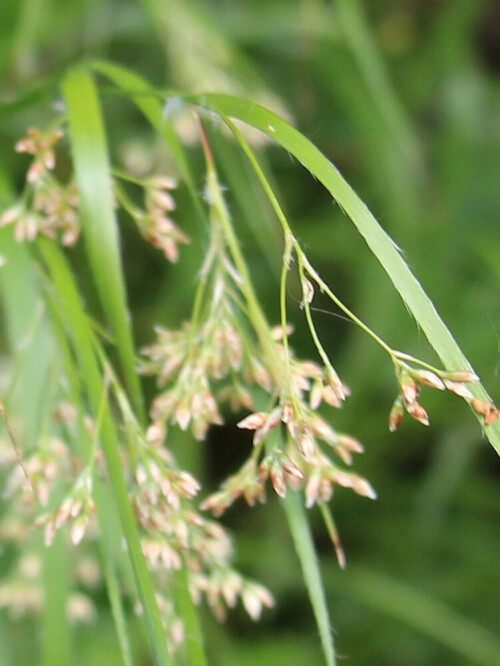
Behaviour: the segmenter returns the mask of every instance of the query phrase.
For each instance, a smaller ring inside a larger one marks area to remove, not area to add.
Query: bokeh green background
[[[498,399],[500,351],[500,3],[490,0],[338,0],[216,0],[198,3],[186,0],[3,0],[0,9],[0,193],[5,204],[22,186],[27,160],[11,149],[27,126],[47,124],[59,99],[57,78],[73,63],[90,58],[108,58],[127,65],[160,86],[184,90],[233,92],[279,109],[335,163],[393,237],[492,395]],[[500,635],[500,553],[499,462],[463,401],[429,390],[423,399],[432,420],[429,429],[407,419],[396,434],[389,434],[386,423],[396,386],[387,360],[373,342],[319,298],[318,328],[336,366],[353,392],[344,409],[334,414],[336,426],[365,442],[366,452],[355,464],[380,493],[376,503],[339,489],[334,499],[334,511],[347,554],[348,570],[340,572],[319,515],[311,512],[339,654],[352,666],[468,666],[472,661],[453,647],[463,639],[478,645]],[[271,497],[267,505],[252,510],[238,505],[224,519],[235,535],[239,567],[267,584],[277,597],[277,607],[254,626],[238,610],[223,627],[204,614],[210,661],[214,666],[271,664],[293,666],[322,664],[317,632],[292,545],[277,502]],[[261,153],[294,229],[322,274],[349,306],[392,346],[434,361],[424,338],[352,226],[321,186],[277,147],[264,146]],[[183,216],[184,190],[179,189],[177,219],[194,239],[177,267],[168,267],[156,251],[141,246],[129,222],[122,220],[123,254],[138,345],[151,341],[153,323],[177,326],[188,315],[195,277],[205,246],[196,222]],[[268,208],[241,154],[213,127],[211,133],[232,213],[269,319],[277,324],[280,242]],[[129,103],[106,95],[104,106],[114,161],[168,164],[168,156]],[[178,441],[176,453],[181,460],[195,461],[206,485],[211,489],[244,459],[248,445],[231,426],[213,431],[206,445]],[[101,612],[97,624],[75,630],[75,666],[120,663],[104,591],[97,601]],[[5,610],[0,611],[0,664],[35,664],[39,628],[34,617],[13,623]],[[292,284],[289,315],[296,328],[293,340],[297,353],[308,358],[314,354]],[[81,252],[70,251],[91,311],[95,303]],[[189,150],[203,191],[203,165],[196,143]],[[4,337],[1,353],[10,353]]]

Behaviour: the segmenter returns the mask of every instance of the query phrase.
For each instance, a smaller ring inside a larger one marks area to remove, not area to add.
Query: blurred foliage
[[[307,0],[121,0],[2,0],[0,11],[0,120],[0,198],[4,205],[21,185],[27,161],[11,149],[28,125],[44,126],[59,98],[57,80],[68,66],[83,59],[105,57],[128,66],[158,85],[188,91],[236,92],[285,113],[342,171],[397,243],[492,395],[498,397],[500,352],[500,237],[497,230],[500,207],[500,4],[492,0],[366,0],[362,2]],[[316,314],[319,330],[353,395],[336,417],[338,428],[358,436],[368,449],[357,465],[380,493],[376,504],[338,490],[333,507],[349,561],[346,573],[339,570],[319,515],[311,511],[339,652],[354,665],[466,665],[473,662],[433,637],[426,601],[436,601],[478,626],[472,640],[482,641],[480,627],[498,634],[500,573],[497,556],[500,549],[498,488],[500,463],[462,402],[441,394],[425,396],[432,423],[428,430],[408,419],[395,435],[387,432],[387,415],[396,389],[391,370],[371,340],[327,306]],[[274,589],[278,607],[255,626],[236,613],[223,628],[204,617],[210,663],[219,666],[234,664],[322,664],[317,634],[290,538],[274,498],[263,508],[234,507],[224,519],[236,537],[239,566]],[[270,146],[262,149],[292,224],[325,279],[359,316],[394,347],[433,361],[430,350],[379,266],[325,191],[283,153]],[[176,267],[166,266],[159,253],[141,244],[126,221],[122,227],[122,244],[137,343],[149,343],[153,324],[175,325],[189,314],[193,283],[206,244],[194,218],[184,223],[194,240]],[[266,203],[235,146],[212,128],[213,139],[234,217],[270,321],[278,321],[278,276],[281,252]],[[115,162],[168,165],[168,155],[131,106],[115,96],[107,96],[104,105]],[[176,450],[181,461],[201,458],[201,476],[210,489],[243,459],[248,443],[230,427],[214,429],[207,443]],[[104,595],[98,626],[75,630],[75,665],[120,663]],[[13,623],[3,610],[0,616],[0,665],[35,663],[36,633],[30,620]],[[293,342],[300,355],[314,355],[297,302]],[[81,253],[69,252],[91,310],[96,306]],[[2,329],[0,373],[8,366],[8,337]],[[405,600],[405,590],[420,592],[419,602],[408,592],[408,614],[390,611]],[[200,150],[192,146],[193,165],[199,164],[197,188],[203,188]],[[188,194],[180,190],[177,204],[180,211]]]

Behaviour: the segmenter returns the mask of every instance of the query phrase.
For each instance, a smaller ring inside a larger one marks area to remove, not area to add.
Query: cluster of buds
[[[134,476],[135,485],[132,490],[131,495],[137,517],[144,531],[141,541],[143,551],[155,581],[155,588],[160,589],[170,582],[172,573],[186,564],[189,576],[189,589],[194,600],[198,603],[205,597],[212,612],[221,620],[225,617],[224,601],[228,608],[234,607],[238,595],[252,618],[257,619],[263,606],[271,606],[273,602],[270,593],[256,582],[246,580],[231,568],[230,563],[233,553],[231,540],[225,529],[217,523],[202,516],[188,507],[189,501],[195,497],[200,487],[197,481],[187,472],[175,469],[171,455],[166,449],[153,442],[154,448],[147,449],[147,442],[143,442],[142,454],[136,466]],[[168,633],[176,626],[176,638],[171,645],[173,649],[183,641],[183,625],[175,612],[175,608],[160,598],[159,606]]]
[[[167,176],[155,176],[147,179],[143,183],[145,194],[145,210],[137,210],[131,211],[139,230],[146,241],[163,252],[166,258],[173,263],[177,262],[179,257],[179,244],[189,243],[189,237],[181,231],[171,218],[171,213],[177,208],[171,192],[177,185],[175,179]]]
[[[154,399],[151,410],[152,419],[161,426],[167,421],[177,425],[183,430],[187,430],[190,425],[194,437],[199,440],[204,440],[210,424],[219,425],[223,422],[215,399],[213,395],[206,375],[187,365],[183,370],[177,384],[160,394]]]
[[[274,598],[266,587],[252,580],[246,579],[233,569],[229,567],[224,567],[213,571],[210,576],[203,573],[195,573],[190,575],[190,591],[195,603],[199,604],[204,595],[209,607],[217,619],[223,621],[226,617],[226,608],[235,608],[239,597],[243,606],[252,620],[256,621],[260,618],[263,607],[272,608],[274,604]]]
[[[172,331],[157,327],[157,342],[141,350],[149,358],[141,363],[140,372],[157,376],[157,382],[160,387],[170,385],[154,399],[151,410],[151,416],[160,429],[167,421],[185,430],[190,426],[196,439],[203,439],[210,425],[223,423],[218,405],[227,400],[235,410],[244,406],[251,409],[253,403],[250,393],[237,379],[237,374],[241,367],[244,359],[243,344],[231,320],[232,315],[223,304],[194,332],[190,324],[185,324],[179,331]],[[229,376],[231,380],[231,386],[213,386]]]
[[[403,419],[405,411],[418,421],[424,425],[429,425],[430,421],[427,412],[417,399],[424,385],[442,391],[447,390],[466,400],[476,412],[484,417],[485,424],[489,425],[500,417],[500,412],[493,403],[484,401],[474,397],[472,393],[466,384],[479,381],[479,377],[470,371],[434,371],[412,367],[399,359],[396,364],[396,374],[400,390],[389,414],[389,429],[394,432],[399,426]]]
[[[196,367],[203,371],[204,375],[214,381],[224,378],[232,371],[238,371],[241,367],[243,356],[243,347],[240,337],[231,322],[229,313],[218,311],[200,327],[199,332],[194,332],[190,323],[186,321],[180,330],[169,330],[159,326],[154,329],[158,338],[156,342],[142,349],[142,353],[150,359],[141,363],[140,370],[143,374],[153,374],[157,376],[157,382],[159,386],[164,386],[178,376],[180,370],[184,367],[192,349],[196,347]]]
[[[221,485],[220,489],[205,499],[201,505],[201,509],[210,511],[216,516],[222,515],[238,498],[243,497],[250,506],[254,506],[258,502],[263,503],[265,500],[264,476],[259,477],[258,470],[258,465],[254,456],[251,456],[235,474],[231,476]]]
[[[146,529],[151,528],[163,529],[168,532],[171,526],[169,520],[171,512],[180,510],[182,499],[191,499],[196,496],[200,489],[199,483],[192,475],[185,471],[174,469],[171,465],[171,459],[167,450],[158,447],[152,455],[144,454],[136,464],[134,474],[136,484],[134,489],[133,498],[137,513],[140,521]]]
[[[334,485],[349,487],[359,494],[374,499],[377,495],[368,482],[360,476],[345,471],[332,462],[322,451],[318,440],[332,448],[344,464],[351,465],[353,461],[352,454],[364,452],[361,443],[349,435],[336,432],[326,421],[302,404],[298,408],[287,401],[268,412],[254,412],[239,422],[238,427],[254,431],[254,453],[235,475],[228,478],[219,490],[204,500],[201,507],[219,516],[223,513],[241,496],[252,506],[257,502],[265,502],[265,484],[268,479],[279,497],[285,497],[288,489],[297,490],[305,485],[306,506],[311,507],[317,500],[326,501],[332,497]],[[276,447],[267,453],[258,464],[258,453],[267,438],[281,424],[286,425],[287,439],[286,451]]]
[[[5,607],[12,617],[41,612],[43,605],[42,569],[40,556],[30,551],[35,535],[34,527],[45,527],[45,544],[51,545],[57,530],[65,524],[71,522],[70,536],[73,543],[79,543],[84,535],[89,518],[94,512],[91,494],[90,478],[86,472],[81,473],[71,491],[54,512],[37,516],[41,507],[52,506],[56,497],[60,497],[62,489],[71,484],[82,463],[77,459],[73,459],[68,445],[56,436],[40,441],[38,450],[23,460],[24,472],[10,446],[10,458],[7,447],[0,448],[0,459],[14,467],[7,479],[3,497],[11,499],[10,509],[0,522],[0,544],[9,542],[19,545],[20,556],[16,564],[3,579],[0,585],[0,607]],[[72,622],[88,622],[96,618],[96,610],[90,596],[79,591],[69,594],[67,604],[67,617]],[[71,558],[75,583],[87,588],[94,588],[100,577],[97,562],[92,566],[88,557],[82,556],[83,551],[79,549]],[[70,405],[64,405],[63,412],[71,418]]]
[[[90,469],[86,469],[77,479],[71,491],[65,498],[57,510],[50,514],[45,514],[37,517],[34,523],[35,527],[44,527],[44,535],[45,545],[50,546],[53,542],[58,530],[65,525],[70,524],[70,537],[73,544],[77,545],[82,541],[95,514],[95,505],[92,496],[92,477]]]
[[[41,442],[37,450],[23,461],[24,469],[19,465],[14,451],[11,452],[11,458],[10,462],[14,467],[7,480],[3,494],[3,498],[10,498],[17,494],[20,505],[32,507],[36,501],[42,506],[47,506],[51,495],[55,488],[63,481],[71,478],[75,462],[71,457],[68,447],[65,442],[58,438],[53,437]]]
[[[33,183],[41,178],[47,170],[52,171],[55,167],[56,161],[54,147],[61,139],[64,135],[63,129],[58,129],[45,133],[40,132],[37,128],[32,127],[27,130],[27,136],[17,142],[15,146],[15,150],[20,153],[27,153],[35,157],[27,173],[27,179],[28,183]]]
[[[323,368],[318,364],[310,360],[300,361],[290,357],[290,371],[291,387],[297,397],[303,399],[307,392],[309,405],[312,410],[318,409],[322,402],[337,408],[341,407],[346,397],[350,394],[350,390],[340,379],[331,365]]]
[[[27,173],[27,188],[22,201],[15,204],[4,212],[0,219],[0,226],[15,225],[15,236],[18,241],[27,240],[32,241],[39,233],[55,240],[60,238],[61,244],[69,246],[75,244],[80,234],[80,223],[78,213],[78,193],[74,182],[63,186],[52,174],[56,161],[54,147],[64,134],[61,129],[44,134],[32,127],[28,132],[28,136],[16,143],[16,150],[34,155],[34,159]]]
[[[352,464],[352,453],[362,453],[364,449],[358,440],[350,436],[336,432],[327,422],[302,403],[286,401],[269,412],[256,412],[251,414],[237,424],[241,428],[255,431],[253,440],[254,446],[259,446],[280,423],[286,424],[289,442],[295,443],[296,450],[304,461],[309,462],[319,452],[318,439],[334,449],[338,456],[347,464]]]

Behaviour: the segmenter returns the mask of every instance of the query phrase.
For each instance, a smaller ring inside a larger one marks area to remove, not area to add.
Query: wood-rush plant
[[[387,352],[395,372],[397,397],[389,413],[389,428],[396,431],[405,413],[429,426],[428,414],[419,400],[423,386],[454,393],[468,402],[496,449],[500,452],[499,412],[481,387],[478,379],[389,238],[329,161],[287,122],[263,108],[242,99],[221,95],[184,96],[155,90],[136,75],[108,63],[96,63],[90,68],[71,71],[62,84],[66,110],[47,130],[31,129],[15,148],[32,156],[22,197],[1,215],[1,226],[12,228],[16,241],[34,241],[32,259],[52,339],[54,372],[44,399],[44,419],[29,449],[21,421],[9,428],[10,442],[3,443],[2,456],[12,467],[3,495],[12,502],[0,528],[0,538],[23,546],[18,567],[0,587],[0,602],[14,613],[43,608],[44,599],[34,525],[43,529],[46,544],[62,543],[59,534],[65,532],[72,552],[72,580],[89,590],[89,594],[66,591],[67,607],[73,619],[91,619],[94,612],[90,591],[101,575],[105,578],[125,664],[133,664],[122,597],[124,589],[145,620],[156,663],[206,663],[194,606],[204,599],[219,619],[240,600],[253,620],[275,603],[270,591],[233,568],[231,536],[216,520],[240,496],[251,505],[265,500],[268,481],[283,505],[307,584],[327,664],[335,664],[335,654],[321,581],[304,509],[319,505],[342,568],[346,562],[331,512],[331,500],[338,485],[371,499],[377,496],[369,482],[351,469],[354,455],[364,450],[355,436],[335,430],[334,420],[317,414],[321,403],[339,409],[351,392],[336,371],[315,326],[312,303],[318,290]],[[298,241],[240,123],[262,130],[304,165],[329,191],[360,231],[444,364],[443,370],[392,348],[354,314],[322,278]],[[178,178],[186,184],[209,240],[194,292],[191,319],[173,330],[157,326],[155,339],[137,357],[130,330],[115,217],[117,207],[128,213],[144,240],[160,250],[169,262],[178,262],[188,237],[181,227],[185,211],[176,209],[174,193]],[[283,257],[279,290],[280,321],[269,323],[264,315],[219,179],[216,161],[204,123],[216,116],[231,133],[248,159],[274,211],[282,231]],[[110,166],[98,94],[91,70],[107,77],[121,94],[130,97],[169,146],[178,173],[132,174]],[[179,469],[173,452],[178,427],[202,441],[211,426],[221,424],[228,407],[237,414],[246,413],[237,426],[253,432],[253,449],[247,461],[199,504],[200,484],[191,472]],[[77,244],[81,235],[115,350],[112,363],[104,346],[107,338],[87,315],[71,267],[60,247]],[[190,112],[196,120],[206,168],[206,181],[201,198],[182,145],[172,127],[172,108]],[[314,359],[299,359],[292,350],[286,289],[291,271],[297,271],[302,293],[300,306],[317,352]],[[56,154],[67,135],[75,174],[64,184],[55,176]],[[154,375],[159,390],[146,416],[139,375]],[[99,543],[100,567],[91,545]],[[5,272],[13,259],[5,252]],[[2,416],[8,425],[8,411],[2,407]]]

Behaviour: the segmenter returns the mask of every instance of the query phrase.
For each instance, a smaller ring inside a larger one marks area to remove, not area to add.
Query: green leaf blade
[[[105,132],[96,88],[92,78],[84,68],[78,68],[71,71],[64,80],[62,86],[68,109],[73,159],[79,194],[84,236],[90,264],[100,301],[115,338],[122,367],[132,400],[140,419],[144,421],[145,415],[140,384],[135,367],[134,348],[130,327],[130,318],[127,307],[123,272],[121,264],[117,226],[113,206],[111,171],[107,149]]]

